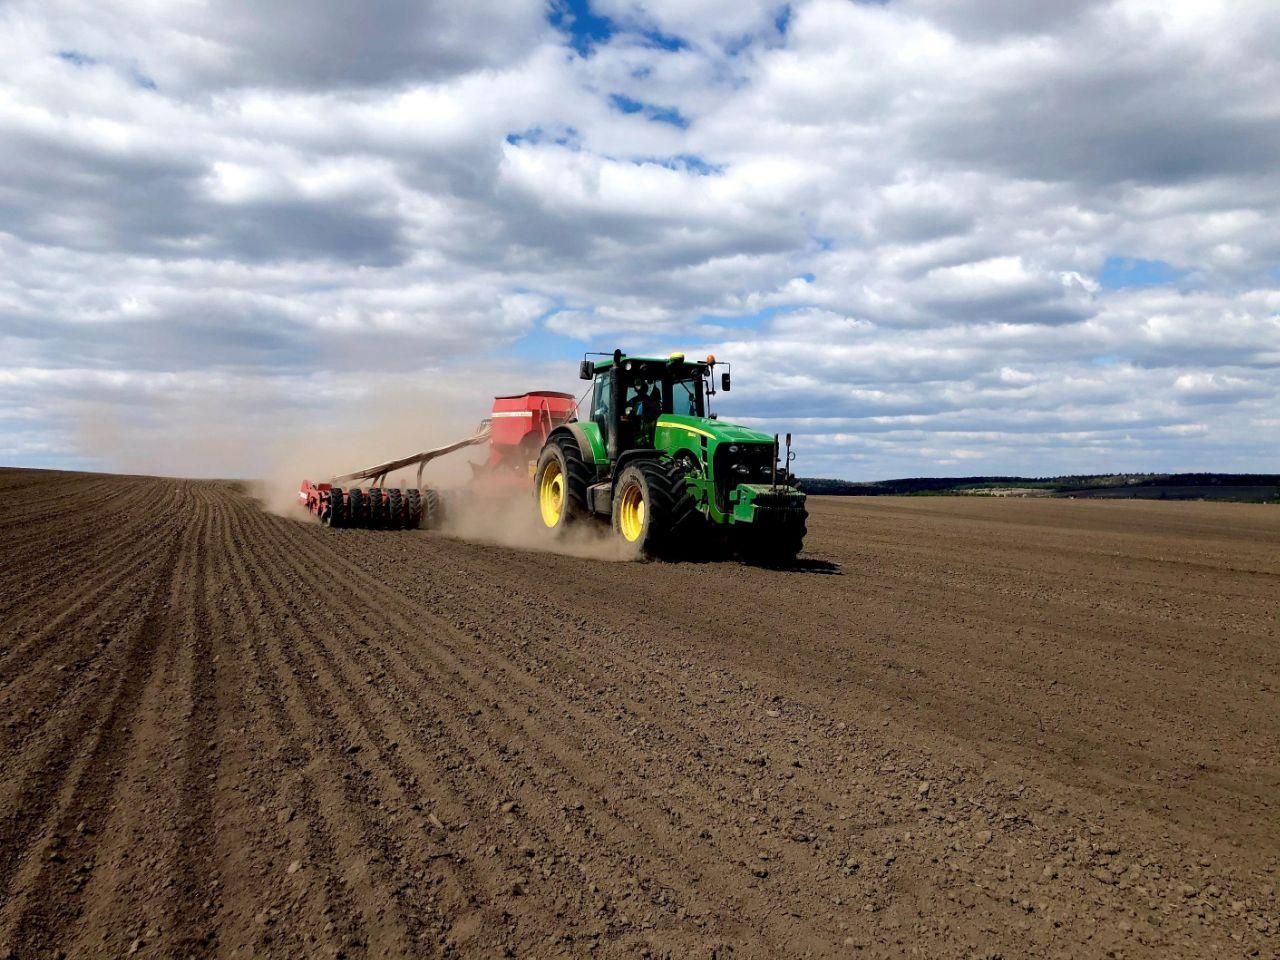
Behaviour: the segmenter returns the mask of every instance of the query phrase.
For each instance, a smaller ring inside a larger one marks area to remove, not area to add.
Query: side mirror
[[[580,368],[579,375],[581,380],[589,380],[593,379],[595,366],[594,362],[589,360],[583,360],[580,364]]]
[[[730,391],[731,385],[730,372],[725,372],[721,374],[721,389],[726,392]]]

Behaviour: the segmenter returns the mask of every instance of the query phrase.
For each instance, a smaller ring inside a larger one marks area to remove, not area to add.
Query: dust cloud
[[[237,391],[236,396],[161,398],[133,410],[127,421],[109,407],[80,410],[75,440],[80,449],[112,471],[166,476],[241,479],[267,511],[301,522],[317,522],[297,501],[302,479],[318,482],[472,436],[492,408],[492,395],[459,391],[447,382],[432,386],[400,385],[307,403],[271,392]],[[489,455],[487,443],[451,453],[425,465],[422,483],[442,493],[445,517],[438,534],[475,542],[618,562],[633,559],[606,524],[583,523],[555,539],[543,528],[536,513],[531,486],[518,488],[507,495],[476,495],[471,479]],[[390,475],[387,486],[416,487],[416,466]]]
[[[473,495],[463,489],[453,492],[445,491],[445,517],[440,533],[461,539],[522,549],[546,551],[584,558],[615,562],[625,562],[637,559],[606,523],[581,523],[569,528],[560,537],[552,537],[542,524],[537,514],[531,487],[505,497]]]

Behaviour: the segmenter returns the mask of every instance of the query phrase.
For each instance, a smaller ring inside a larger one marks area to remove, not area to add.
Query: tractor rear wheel
[[[613,529],[626,549],[635,556],[672,558],[684,547],[698,515],[695,503],[680,469],[674,463],[645,460],[628,465],[619,476],[613,492]]]
[[[571,526],[588,515],[586,495],[590,472],[574,439],[558,437],[545,445],[535,468],[534,496],[539,518],[545,529],[560,537]]]

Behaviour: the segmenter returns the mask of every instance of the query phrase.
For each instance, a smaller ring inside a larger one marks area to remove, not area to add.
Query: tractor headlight
[[[731,444],[727,449],[729,454],[736,454],[740,451],[740,447],[736,444]]]

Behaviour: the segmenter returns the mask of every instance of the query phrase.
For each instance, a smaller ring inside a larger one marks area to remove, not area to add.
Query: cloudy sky
[[[1280,5],[1273,1],[933,0],[754,2],[750,0],[222,0],[0,0],[0,463],[127,469],[137,448],[174,449],[194,432],[218,433],[224,441],[198,472],[251,474],[258,450],[299,425],[396,415],[408,424],[430,415],[413,390],[441,391],[468,410],[499,389],[576,386],[576,361],[584,350],[713,352],[734,362],[734,393],[720,397],[723,416],[797,433],[801,474],[873,479],[894,476],[1156,470],[1280,471]]]

